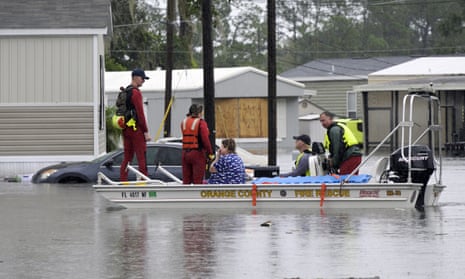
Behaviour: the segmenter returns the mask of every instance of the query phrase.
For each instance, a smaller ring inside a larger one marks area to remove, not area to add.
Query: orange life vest
[[[200,118],[188,117],[187,117],[182,121],[181,126],[181,128],[183,136],[182,141],[182,148],[185,149],[198,149],[199,147],[199,136]]]

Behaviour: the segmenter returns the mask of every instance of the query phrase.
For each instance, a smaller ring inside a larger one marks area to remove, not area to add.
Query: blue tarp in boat
[[[256,179],[251,182],[257,184],[310,184],[333,183],[339,183],[350,175],[344,175],[336,176],[326,175],[324,176],[308,176],[286,177],[261,177]],[[372,176],[367,174],[362,174],[360,175],[354,175],[350,177],[348,183],[368,183]]]

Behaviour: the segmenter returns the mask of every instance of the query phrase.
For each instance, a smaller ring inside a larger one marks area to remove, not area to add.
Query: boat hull
[[[243,209],[266,208],[414,208],[422,185],[413,183],[391,183],[387,184],[371,183],[364,184],[345,184],[341,188],[340,184],[327,184],[322,196],[322,184],[296,184],[254,185],[249,184],[237,185],[230,184],[226,185],[156,185],[95,185],[94,189],[108,200],[127,208],[238,208]]]
[[[446,187],[445,185],[435,184],[431,184],[427,186],[425,190],[424,201],[424,205],[427,206],[438,206],[440,197],[443,191]]]

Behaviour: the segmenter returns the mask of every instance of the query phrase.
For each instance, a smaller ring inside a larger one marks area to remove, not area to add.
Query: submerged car
[[[120,167],[123,160],[123,150],[119,149],[96,158],[92,161],[82,162],[66,162],[46,167],[36,172],[33,176],[31,182],[36,183],[93,183],[97,182],[97,173],[101,172],[113,181],[119,181],[120,173]],[[178,143],[148,143],[146,156],[147,162],[148,176],[152,179],[156,179],[168,182],[173,180],[157,168],[160,165],[172,174],[182,180],[182,171],[181,160],[182,146]],[[137,169],[138,166],[137,159],[134,155],[133,161],[129,164]],[[135,173],[129,172],[128,180],[136,180]]]
[[[97,183],[97,172],[101,172],[113,181],[120,181],[120,169],[124,154],[122,148],[98,157],[91,161],[81,162],[65,162],[45,167],[36,172],[32,177],[31,181],[34,183],[61,183],[65,184],[86,183]],[[177,140],[169,139],[147,144],[147,162],[148,176],[152,179],[161,180],[167,182],[174,181],[157,167],[161,166],[173,175],[182,180],[182,144]],[[243,161],[246,166],[248,175],[254,177],[279,175],[279,167],[266,166],[266,156],[253,154],[243,149],[238,147],[236,151]],[[139,166],[135,155],[130,165],[136,168]],[[135,173],[129,172],[128,180],[136,180]]]

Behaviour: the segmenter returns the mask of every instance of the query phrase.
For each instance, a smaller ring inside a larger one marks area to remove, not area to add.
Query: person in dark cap
[[[296,149],[300,152],[295,161],[295,166],[292,172],[287,173],[279,175],[282,177],[297,176],[310,176],[309,162],[309,158],[312,154],[311,146],[311,140],[309,136],[304,134],[298,136],[294,136],[293,139],[295,139],[295,145]]]
[[[128,181],[128,174],[127,167],[128,163],[132,161],[134,154],[137,156],[139,171],[145,175],[148,175],[146,161],[146,142],[151,140],[149,134],[143,107],[143,100],[141,91],[139,89],[149,77],[147,77],[142,69],[134,69],[131,74],[132,79],[131,83],[127,88],[130,92],[130,107],[134,112],[132,125],[127,125],[122,132],[123,138],[124,156],[120,170],[120,181]]]
[[[190,107],[185,119],[181,122],[181,129],[183,137],[182,140],[182,162],[183,184],[202,184],[205,177],[207,157],[214,157],[209,138],[209,130],[206,121],[202,119],[203,106],[194,104],[190,106]]]
[[[136,76],[141,78],[142,83],[146,80],[150,79],[148,78],[150,77],[146,76],[144,70],[137,68],[132,71],[132,77],[134,78]],[[140,87],[142,85],[141,83]]]

